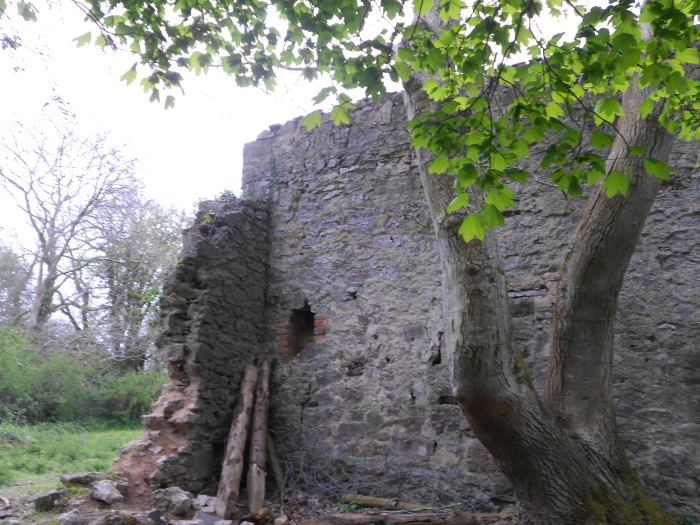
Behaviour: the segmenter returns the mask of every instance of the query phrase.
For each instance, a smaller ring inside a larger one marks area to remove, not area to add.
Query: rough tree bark
[[[442,266],[445,333],[455,397],[478,439],[484,444],[511,482],[531,519],[538,524],[670,524],[675,523],[648,496],[627,461],[617,435],[611,389],[613,326],[617,298],[628,264],[660,184],[645,173],[642,158],[629,157],[627,145],[645,145],[649,155],[661,160],[668,159],[672,140],[654,118],[640,119],[636,110],[646,94],[631,87],[623,99],[626,116],[617,122],[618,134],[609,157],[608,168],[627,173],[632,182],[626,197],[606,198],[599,188],[594,189],[583,213],[564,264],[556,310],[550,371],[545,400],[538,397],[524,362],[513,341],[505,275],[500,262],[496,237],[491,231],[484,240],[465,243],[458,233],[461,220],[445,212],[454,195],[452,178],[429,175],[428,168],[433,158],[425,150],[416,151],[421,177],[434,226]],[[432,107],[422,88],[426,79],[416,75],[405,84],[407,112],[410,119]],[[424,18],[429,27],[440,28],[439,16]],[[470,202],[484,201],[478,189],[471,189]]]

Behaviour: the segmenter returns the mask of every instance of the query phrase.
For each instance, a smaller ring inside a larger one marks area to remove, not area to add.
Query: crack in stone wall
[[[214,215],[227,218],[228,233],[201,239],[202,212],[187,237],[186,254],[163,298],[164,333],[159,345],[170,366],[172,379],[145,424],[149,432],[172,432],[187,438],[182,452],[171,454],[172,464],[151,476],[159,484],[177,484],[196,490],[216,481],[216,450],[224,439],[244,364],[255,355],[277,355],[270,402],[270,430],[290,481],[332,493],[350,489],[381,496],[442,502],[507,493],[510,488],[454,403],[448,377],[449,358],[442,348],[441,279],[431,226],[411,149],[401,97],[394,95],[375,103],[359,103],[351,126],[335,127],[329,121],[313,132],[304,131],[299,119],[271,128],[244,149],[244,193],[269,202],[269,210],[252,202]],[[663,186],[630,267],[618,306],[614,379],[620,431],[641,478],[668,509],[678,515],[700,516],[700,353],[700,303],[700,183],[695,166],[698,145],[678,143],[672,157],[679,172]],[[540,385],[545,373],[554,294],[560,264],[581,201],[569,201],[554,189],[533,159],[522,166],[538,176],[519,193],[518,206],[500,235],[516,338]],[[298,311],[304,311],[314,331],[298,354],[290,354],[286,336]],[[250,224],[252,234],[242,234],[243,224]]]

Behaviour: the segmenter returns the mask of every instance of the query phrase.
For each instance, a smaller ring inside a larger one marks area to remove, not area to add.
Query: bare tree
[[[130,192],[137,184],[134,175],[134,162],[109,145],[104,136],[83,137],[71,129],[72,123],[68,122],[63,125],[55,125],[37,134],[19,124],[13,139],[3,141],[1,148],[0,182],[13,195],[30,226],[34,244],[24,243],[31,256],[32,277],[30,285],[31,297],[25,333],[28,337],[39,331],[53,313],[60,312],[69,313],[71,308],[83,303],[85,290],[80,287],[81,272],[86,263],[85,257],[86,241],[99,235],[93,220],[99,211],[104,215],[118,196]],[[84,328],[72,319],[76,328]]]

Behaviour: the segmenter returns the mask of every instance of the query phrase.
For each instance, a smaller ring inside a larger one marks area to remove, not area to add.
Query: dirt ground
[[[81,515],[85,525],[102,524],[107,516],[132,515],[141,521],[135,523],[150,525],[155,524],[148,515],[156,509],[150,499],[150,495],[142,494],[133,498],[129,497],[123,502],[108,505],[90,498],[87,487],[78,487],[74,485],[69,488],[64,488],[57,478],[51,476],[46,482],[23,484],[18,484],[0,489],[0,525],[59,525],[62,521],[58,517],[72,511]],[[261,522],[253,525],[272,525],[271,520],[281,518],[285,525],[298,525],[303,522],[332,514],[343,514],[351,518],[349,513],[372,512],[368,509],[359,509],[351,505],[340,504],[296,490],[289,489],[266,502],[266,507],[269,511]],[[67,489],[55,508],[48,512],[37,512],[34,507],[34,499],[51,491],[53,489]],[[193,519],[195,513],[194,509],[183,517],[162,513],[166,523],[179,520]],[[491,525],[517,525],[518,520],[514,517],[508,519],[483,521]],[[241,505],[238,519],[233,520],[234,525],[241,521],[250,521],[250,514],[246,520],[247,510]]]

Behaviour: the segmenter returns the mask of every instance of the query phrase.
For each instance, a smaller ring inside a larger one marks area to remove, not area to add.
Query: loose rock
[[[105,477],[104,473],[90,472],[83,472],[79,473],[76,473],[61,475],[59,480],[64,484],[71,484],[90,485],[96,481],[104,479]]]
[[[84,525],[87,521],[85,517],[81,513],[78,509],[74,509],[70,511],[60,515],[57,517],[57,521],[62,525]]]
[[[155,505],[178,516],[183,515],[192,509],[193,502],[191,493],[183,490],[178,487],[172,487],[164,489],[160,489],[153,492],[153,501]]]
[[[98,521],[95,525],[148,525],[148,523],[142,520],[131,514],[127,513],[114,513],[103,517],[102,519]]]
[[[59,489],[61,490],[56,490],[41,496],[40,496],[34,500],[34,505],[36,510],[40,512],[47,512],[53,510],[56,506],[61,498],[65,495],[66,491],[65,489]]]
[[[124,497],[118,489],[115,482],[108,480],[100,480],[95,482],[91,486],[91,490],[90,494],[93,499],[109,504],[114,504],[112,503],[123,501]]]
[[[194,501],[194,506],[201,509],[206,507],[215,508],[216,498],[208,495],[200,494]]]

